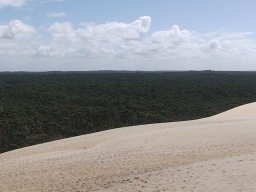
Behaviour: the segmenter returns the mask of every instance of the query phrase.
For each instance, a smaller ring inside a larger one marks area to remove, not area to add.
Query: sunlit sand
[[[209,118],[191,121],[146,125],[116,129],[58,141],[30,147],[6,153],[0,155],[0,192],[61,192],[116,191],[124,192],[149,191],[155,192],[160,191],[217,192],[256,191],[256,103],[251,103]]]

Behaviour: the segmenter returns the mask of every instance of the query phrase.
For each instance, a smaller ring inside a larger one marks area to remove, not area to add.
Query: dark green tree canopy
[[[30,73],[0,73],[0,152],[2,152],[44,142],[125,126],[195,119],[210,116],[245,103],[256,101],[256,73],[252,72],[216,72],[206,71],[204,72],[66,72]]]

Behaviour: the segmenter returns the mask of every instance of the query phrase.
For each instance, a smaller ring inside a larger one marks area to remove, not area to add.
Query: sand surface
[[[0,192],[86,192],[90,191],[125,192],[153,192],[168,191],[173,192],[177,191],[196,192],[256,192],[256,103],[251,103],[212,117],[193,121],[157,124],[122,128],[43,144],[6,153],[0,155]]]

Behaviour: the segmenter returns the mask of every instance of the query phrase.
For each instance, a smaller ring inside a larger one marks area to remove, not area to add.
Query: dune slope
[[[129,191],[133,192],[140,191],[192,191],[196,192],[211,191],[256,191],[256,103],[251,103],[209,118],[192,121],[137,126],[118,129],[67,139],[26,148],[6,153],[0,155],[0,192],[30,192],[41,191],[45,192],[62,191],[74,192],[101,191]]]

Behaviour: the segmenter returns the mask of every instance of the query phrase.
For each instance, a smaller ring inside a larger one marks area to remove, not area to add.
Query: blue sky
[[[147,70],[203,70],[207,69],[218,70],[256,70],[256,43],[255,36],[256,26],[253,22],[256,18],[256,1],[250,0],[192,0],[131,0],[127,1],[119,0],[0,0],[0,70],[25,70],[29,71],[44,70],[98,70],[102,69]]]
[[[195,0],[191,1],[187,0],[132,0],[127,1],[117,0],[102,0],[98,1],[92,0],[67,0],[62,2],[56,1],[42,1],[39,3],[37,2],[41,0],[34,0],[34,2],[29,2],[18,8],[8,7],[2,8],[0,11],[1,22],[8,22],[9,20],[16,19],[27,20],[26,18],[30,18],[27,22],[34,25],[48,25],[55,21],[70,21],[73,23],[78,24],[81,22],[87,22],[104,23],[110,21],[130,22],[139,17],[142,16],[148,15],[152,17],[152,30],[163,30],[174,24],[200,32],[208,32],[226,29],[230,31],[255,31],[256,26],[251,22],[256,19],[256,2],[253,0],[206,0]],[[45,14],[49,12],[63,12],[67,13],[67,17],[56,19],[48,19]]]

